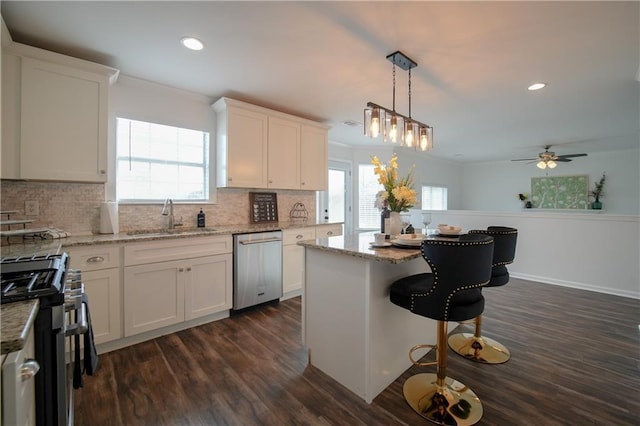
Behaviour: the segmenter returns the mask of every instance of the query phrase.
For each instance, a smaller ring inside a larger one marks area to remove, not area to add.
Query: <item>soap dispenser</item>
[[[201,208],[199,212],[197,215],[197,227],[200,228],[204,228],[205,226],[205,214]]]

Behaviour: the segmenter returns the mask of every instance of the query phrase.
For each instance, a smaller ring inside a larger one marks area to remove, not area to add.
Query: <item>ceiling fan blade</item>
[[[571,162],[572,160],[568,158],[558,157],[560,158],[558,158],[552,161],[561,162]]]
[[[538,158],[529,158],[525,159],[513,159],[510,161],[529,161],[538,160]]]
[[[579,154],[574,154],[564,155],[560,155],[557,157],[562,158],[569,158],[580,157],[587,156],[587,154],[585,153],[581,153]]]

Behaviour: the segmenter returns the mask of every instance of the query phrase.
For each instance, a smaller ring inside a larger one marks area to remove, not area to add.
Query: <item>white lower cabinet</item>
[[[231,236],[200,238],[132,244],[125,247],[124,290],[124,333],[125,337],[153,330],[230,309],[232,305],[232,259]],[[190,254],[203,254],[199,257],[184,257]],[[156,262],[140,263],[152,259]]]
[[[34,367],[35,352],[34,345],[34,331],[32,326],[23,348],[17,351],[2,356],[2,390],[0,394],[2,398],[2,425],[28,426],[36,424],[35,391],[35,374],[44,374],[43,372],[37,371]]]
[[[121,287],[120,266],[120,247],[116,245],[81,248],[72,248],[68,250],[71,268],[82,270],[82,275],[85,291],[88,297],[94,340],[96,344],[112,341],[122,337]]]
[[[304,274],[304,247],[296,245],[298,241],[309,240],[315,239],[315,227],[288,229],[283,231],[283,297],[298,295],[290,292],[297,292],[301,291]]]
[[[332,236],[342,235],[342,224],[325,224],[321,225],[313,226],[302,228],[283,229],[283,299],[301,294],[305,271],[304,268],[304,255],[305,251],[304,247],[297,245],[297,241],[310,240]]]

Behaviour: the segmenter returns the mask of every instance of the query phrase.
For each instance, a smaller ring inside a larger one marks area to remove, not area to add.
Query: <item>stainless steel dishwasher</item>
[[[279,299],[282,295],[282,231],[269,231],[264,232],[234,235],[234,251],[233,310],[239,310],[259,304]]]

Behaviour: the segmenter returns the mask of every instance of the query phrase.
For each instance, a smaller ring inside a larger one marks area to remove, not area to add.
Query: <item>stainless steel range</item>
[[[29,299],[38,298],[40,307],[34,322],[35,358],[41,369],[35,376],[36,425],[53,425],[57,426],[73,424],[73,381],[70,376],[76,372],[76,383],[78,367],[79,353],[72,362],[68,371],[65,359],[65,338],[69,336],[69,343],[72,353],[79,347],[79,335],[86,333],[88,329],[86,298],[83,302],[83,286],[80,271],[68,270],[69,257],[66,253],[50,255],[19,257],[7,257],[0,259],[1,304]],[[91,360],[85,359],[85,364]]]

